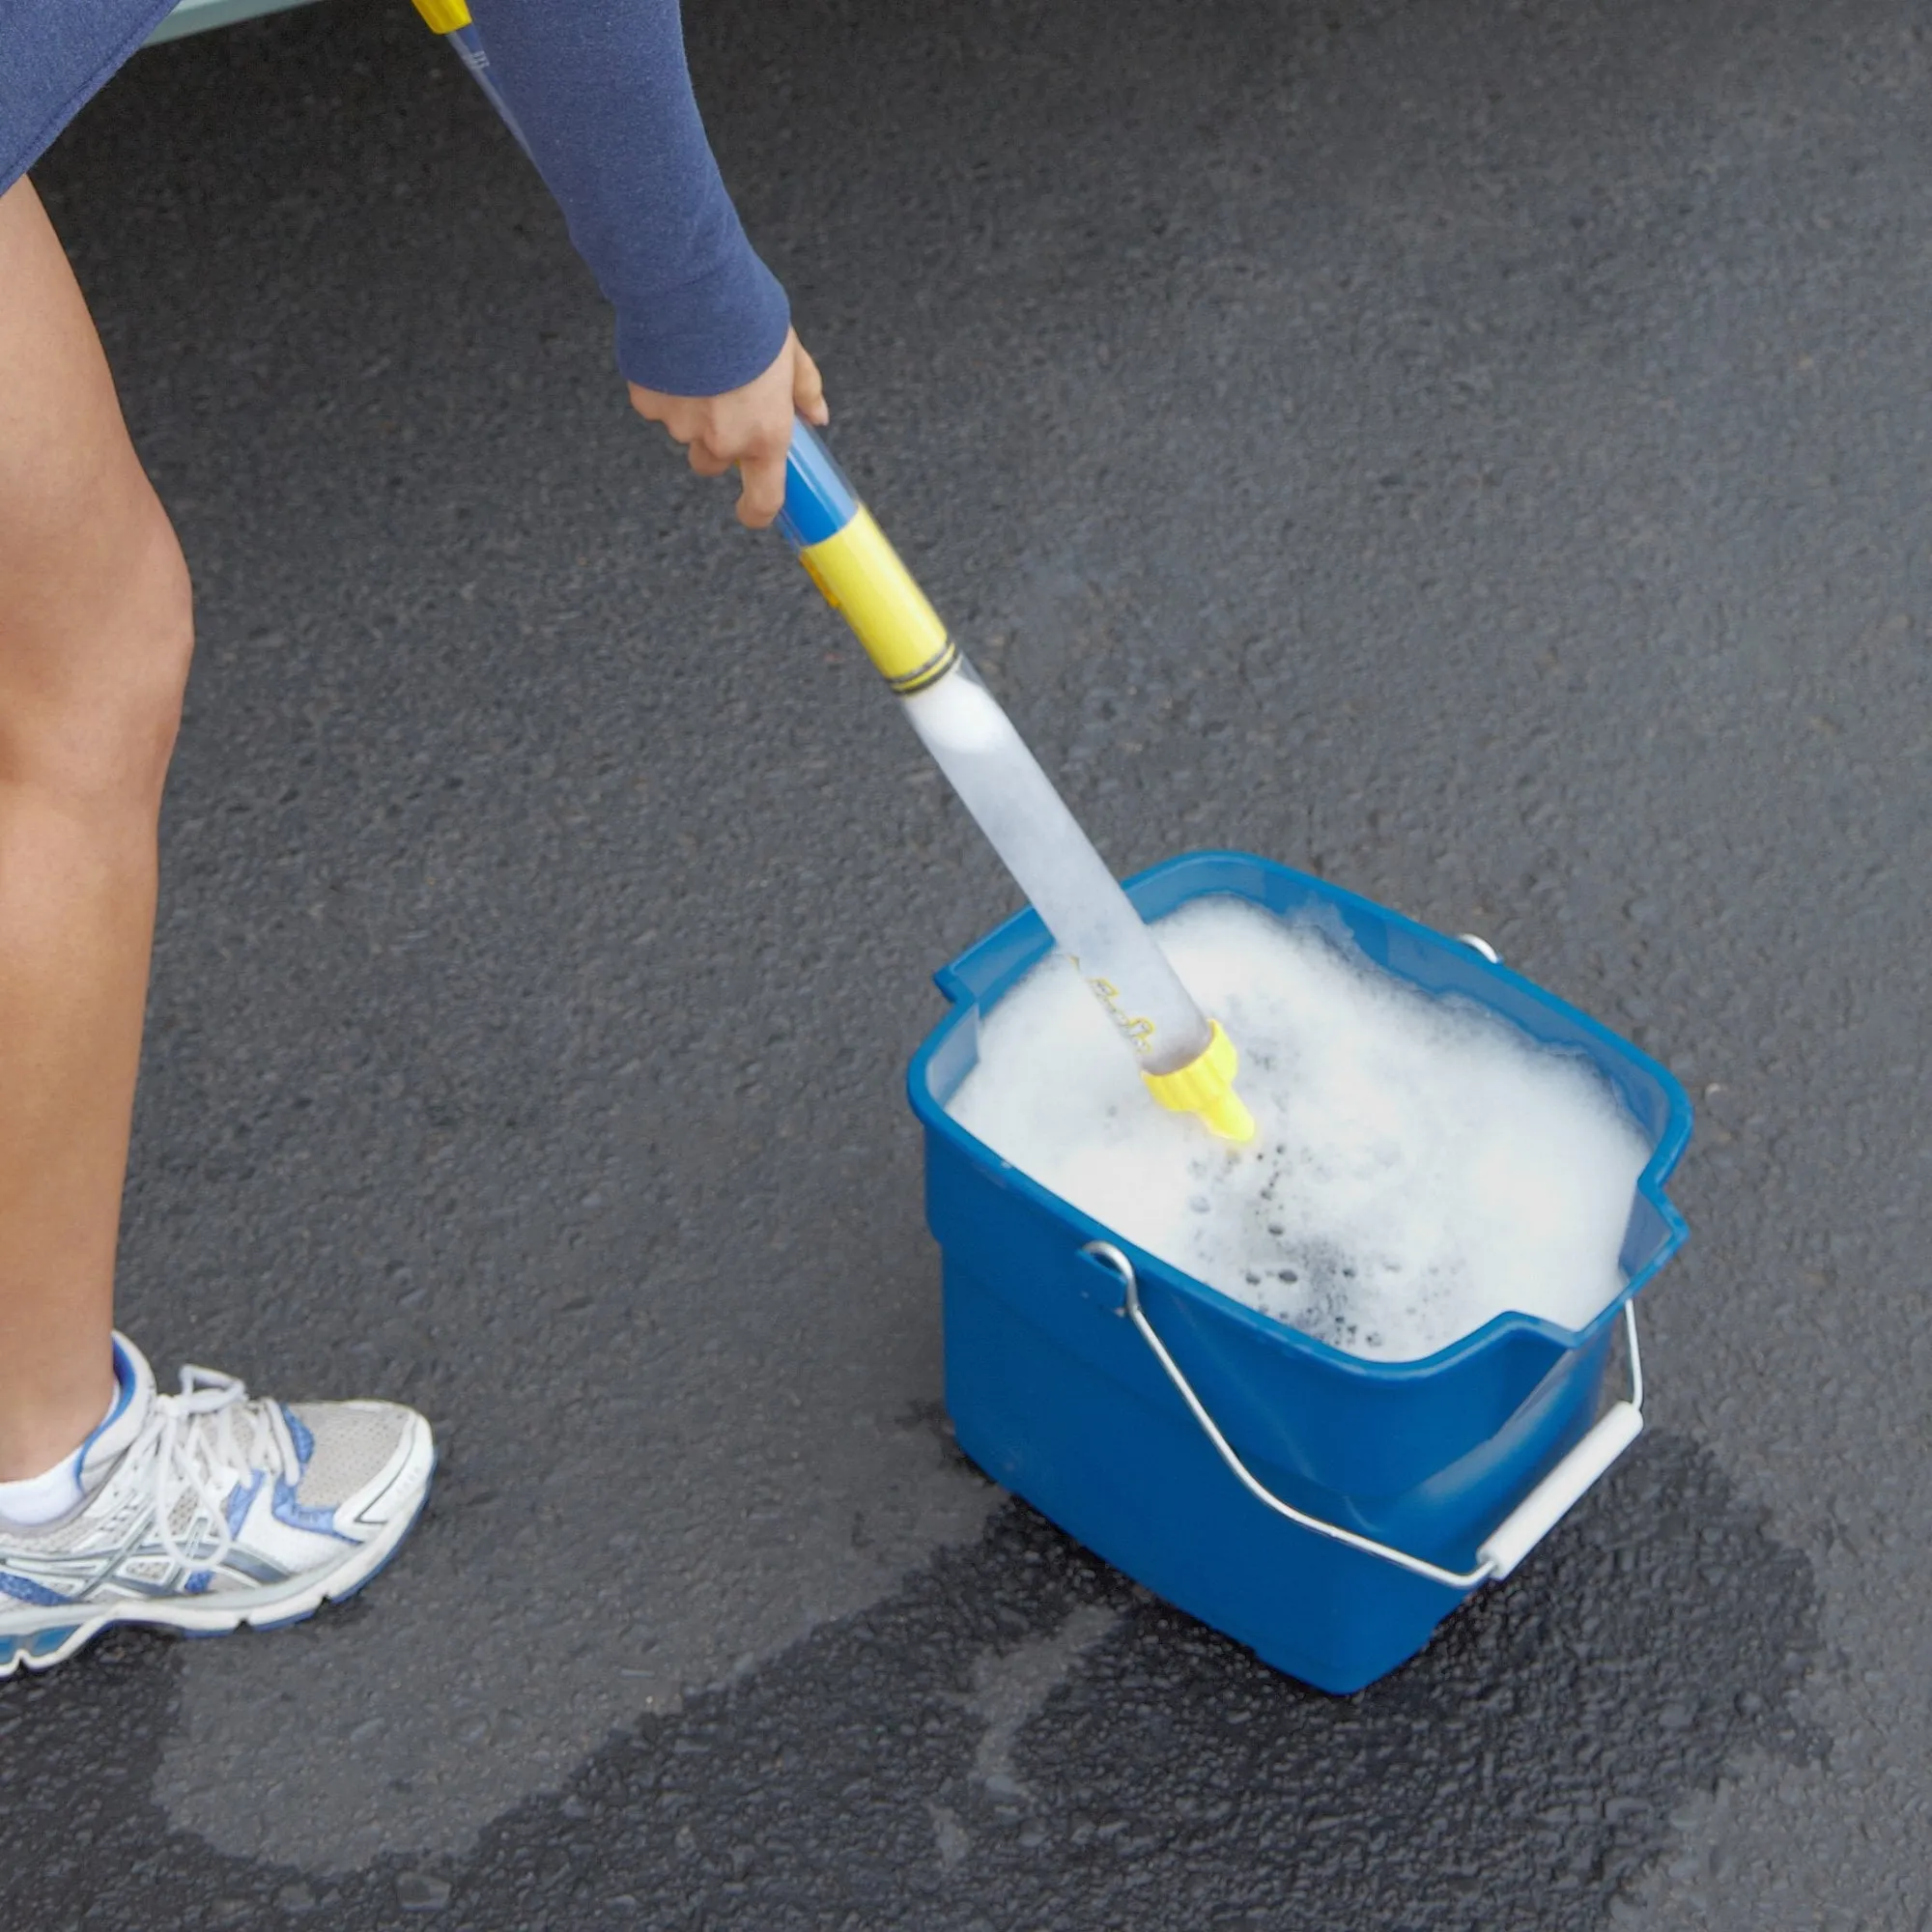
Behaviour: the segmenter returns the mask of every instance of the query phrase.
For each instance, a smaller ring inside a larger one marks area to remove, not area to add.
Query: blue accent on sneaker
[[[76,1485],[80,1484],[86,1457],[93,1444],[125,1413],[135,1392],[136,1378],[117,1337],[112,1344],[113,1366],[117,1384],[117,1395],[108,1414],[89,1435],[74,1454],[72,1469]]]
[[[4,1668],[11,1663],[19,1646],[19,1640],[14,1637],[0,1637],[0,1668]]]
[[[37,1606],[66,1606],[70,1599],[29,1578],[0,1571],[0,1594]]]
[[[309,1533],[332,1537],[354,1544],[355,1539],[343,1534],[335,1526],[333,1507],[326,1508],[303,1504],[299,1501],[296,1488],[285,1479],[279,1479],[276,1484],[271,1507],[273,1516],[287,1525]]]
[[[205,1594],[209,1589],[213,1574],[211,1570],[203,1569],[191,1573],[185,1578],[182,1588],[184,1594],[192,1595]]]
[[[264,1483],[264,1471],[252,1471],[250,1480],[245,1486],[238,1482],[227,1500],[225,1512],[228,1532],[231,1538],[239,1536],[247,1514]]]
[[[297,1452],[301,1471],[305,1472],[314,1453],[315,1441],[313,1434],[287,1405],[279,1405]]]
[[[26,1639],[28,1654],[34,1656],[43,1656],[58,1648],[74,1634],[79,1625],[44,1630],[31,1634]]]

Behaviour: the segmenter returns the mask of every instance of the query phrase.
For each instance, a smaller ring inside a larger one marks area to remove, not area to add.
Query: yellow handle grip
[[[861,506],[842,529],[799,551],[799,558],[829,604],[839,611],[895,694],[904,697],[929,686],[952,668],[959,655],[934,610],[868,511]]]

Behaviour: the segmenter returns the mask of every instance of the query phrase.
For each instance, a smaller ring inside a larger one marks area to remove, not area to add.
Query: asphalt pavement
[[[1461,1611],[1420,1661],[1351,1700],[1321,1697],[1148,1597],[988,1484],[951,1444],[905,1059],[941,1011],[928,975],[1012,907],[1013,893],[777,537],[752,538],[624,406],[603,306],[527,165],[402,0],[330,1],[137,56],[38,169],[199,583],[201,649],[164,825],[164,900],[126,1230],[123,1321],[157,1361],[219,1365],[281,1394],[397,1394],[430,1412],[446,1450],[436,1500],[404,1557],[355,1603],[290,1633],[190,1645],[131,1634],[0,1696],[0,1924],[121,1931],[292,1925],[1088,1932],[1086,1928],[1922,1928],[1932,1923],[1932,1322],[1927,1322],[1932,691],[1932,29],[1912,0],[1341,0],[1340,4],[722,0],[689,10],[694,71],[725,177],[829,378],[836,449],[1122,872],[1195,845],[1241,846],[1319,872],[1503,954],[1672,1065],[1699,1103],[1699,1135],[1674,1189],[1694,1239],[1644,1296],[1652,1430],[1514,1579]]]

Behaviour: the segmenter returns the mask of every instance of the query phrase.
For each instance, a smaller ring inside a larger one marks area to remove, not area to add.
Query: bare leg
[[[113,1391],[110,1340],[115,1255],[154,922],[158,808],[191,647],[190,593],[179,544],[128,440],[101,348],[60,245],[29,183],[0,195],[0,1482],[38,1473],[76,1447],[103,1414]]]

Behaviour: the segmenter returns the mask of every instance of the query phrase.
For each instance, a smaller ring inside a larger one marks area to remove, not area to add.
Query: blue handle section
[[[861,507],[857,497],[817,433],[802,416],[795,416],[787,463],[784,503],[779,519],[779,528],[796,551],[830,538],[848,525]]]

